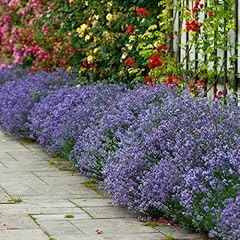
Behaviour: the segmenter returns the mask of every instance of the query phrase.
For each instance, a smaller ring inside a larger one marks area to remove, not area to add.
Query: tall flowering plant
[[[42,70],[50,70],[56,67],[65,67],[69,58],[74,54],[74,50],[67,43],[70,37],[66,34],[62,35],[58,33],[60,26],[63,21],[60,22],[60,17],[62,16],[59,11],[54,17],[53,12],[56,12],[59,7],[63,7],[65,3],[59,3],[56,1],[51,2],[39,0],[19,1],[15,0],[16,1],[0,1],[0,8],[1,9],[0,24],[1,56],[0,63],[12,63],[24,66],[31,67],[31,71]]]
[[[204,88],[207,93],[209,84],[210,87],[225,75],[234,76],[234,61],[236,58],[234,51],[238,43],[233,43],[229,34],[234,30],[234,12],[232,8],[234,1],[230,0],[222,2],[218,1],[205,1],[197,0],[192,2],[191,7],[181,1],[170,1],[162,0],[158,3],[164,10],[160,11],[158,17],[160,21],[159,25],[154,25],[149,28],[153,31],[145,33],[145,37],[152,40],[152,44],[139,43],[138,49],[141,56],[149,62],[149,71],[146,81],[153,80],[157,82],[163,82],[167,84],[174,84],[180,86],[186,84],[190,85],[190,89],[195,95],[199,89]],[[159,54],[158,47],[158,43],[168,47],[163,54]],[[152,64],[154,56],[155,60],[157,55],[162,64],[156,65]],[[215,86],[214,92],[216,96],[225,95],[225,92],[220,93]],[[180,28],[175,29],[174,26],[177,21]],[[228,57],[223,57],[224,52],[228,51]],[[175,41],[176,47],[173,49],[173,38]],[[224,88],[226,92],[226,81],[224,82]],[[226,61],[229,61],[229,66],[226,66]],[[152,36],[159,35],[154,39]],[[223,53],[221,56],[216,53]],[[183,36],[186,36],[183,42]],[[192,57],[194,53],[196,57]],[[180,48],[181,50],[181,58],[180,55]]]

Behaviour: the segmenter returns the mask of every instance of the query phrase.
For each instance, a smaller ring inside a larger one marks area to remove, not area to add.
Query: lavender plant
[[[19,80],[23,78],[24,77],[25,77],[30,73],[27,70],[18,66],[14,66],[10,65],[11,66],[7,66],[0,68],[0,85],[1,85],[7,82],[15,80]]]
[[[105,182],[107,190],[113,197],[116,203],[124,205],[146,214],[165,214],[170,211],[173,218],[175,214],[177,219],[188,220],[181,222],[199,229],[209,231],[216,225],[223,207],[222,202],[227,198],[236,196],[240,178],[239,171],[239,158],[232,154],[240,145],[240,137],[239,133],[240,127],[239,108],[234,109],[223,106],[217,102],[210,103],[204,99],[192,99],[189,95],[183,94],[164,102],[161,106],[149,105],[148,112],[143,115],[137,127],[130,129],[127,134],[121,135],[119,148],[107,162],[104,172],[106,176]]]
[[[32,113],[32,129],[38,129],[40,126],[38,141],[47,148],[49,152],[67,157],[78,137],[82,135],[83,131],[90,126],[94,126],[99,120],[103,111],[107,109],[118,95],[119,95],[124,91],[124,87],[120,85],[108,85],[102,84],[100,85],[96,85],[84,86],[84,87],[58,91],[50,95],[40,103]],[[45,115],[48,115],[47,119],[43,119]],[[57,104],[55,99],[60,100]]]
[[[226,207],[225,208],[221,214],[220,220],[218,226],[218,231],[220,232],[214,231],[210,232],[214,238],[217,235],[221,237],[222,239],[231,240],[236,240],[240,239],[240,195],[238,195],[235,199],[235,201],[232,197],[231,199],[227,199],[225,202]]]
[[[60,70],[53,72],[49,73],[45,72],[41,72],[34,74],[30,74],[20,80],[9,81],[0,88],[0,123],[2,127],[10,133],[18,135],[22,137],[30,137],[29,114],[35,103],[40,101],[43,97],[47,96],[50,92],[61,87],[65,85],[72,85],[74,82],[73,78],[69,74],[62,70]]]
[[[124,86],[117,84],[104,84],[83,86],[79,88],[72,87],[75,83],[73,77],[64,71],[60,70],[52,73],[22,74],[18,75],[18,71],[5,69],[7,77],[3,80],[4,84],[0,88],[0,123],[3,128],[11,133],[24,137],[36,138],[51,153],[69,158],[76,161],[76,167],[88,177],[92,177],[102,182],[104,187],[112,196],[115,203],[126,206],[148,216],[167,216],[186,226],[193,227],[197,230],[210,231],[210,236],[233,240],[239,239],[239,214],[240,160],[240,108],[229,103],[225,106],[218,101],[209,101],[205,98],[197,97],[193,98],[188,91],[181,93],[174,87],[158,86],[153,88],[146,86],[137,86],[131,90],[126,90]]]
[[[128,134],[129,128],[137,127],[137,123],[141,120],[140,116],[146,112],[152,102],[161,105],[162,102],[167,99],[167,95],[171,96],[174,94],[174,90],[163,86],[159,86],[155,88],[151,88],[147,86],[140,86],[132,90],[130,90],[120,96],[104,113],[98,124],[92,125],[88,128],[80,135],[71,155],[77,159],[77,168],[89,177],[93,177],[99,180],[104,180],[103,172],[103,168],[107,159],[113,153],[119,148],[120,140],[120,135]]]

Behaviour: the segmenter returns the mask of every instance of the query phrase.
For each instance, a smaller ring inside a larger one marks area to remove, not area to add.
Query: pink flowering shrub
[[[67,60],[66,59],[74,54],[74,50],[68,45],[69,39],[68,35],[62,34],[57,34],[56,28],[59,29],[61,13],[56,17],[52,14],[61,4],[56,1],[51,2],[47,1],[37,0],[22,1],[18,0],[11,0],[10,2],[4,1],[0,2],[1,15],[0,16],[0,39],[1,43],[0,50],[1,53],[0,62],[4,63],[15,64],[31,67],[31,71],[44,70],[49,70],[56,67],[66,67]],[[46,18],[49,14],[51,18],[47,24],[42,23],[41,19]]]

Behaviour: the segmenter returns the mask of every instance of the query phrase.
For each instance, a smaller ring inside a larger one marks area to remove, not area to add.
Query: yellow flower
[[[69,0],[69,4],[71,5],[75,3],[75,0]]]
[[[85,24],[82,24],[81,26],[76,29],[76,30],[79,35],[79,37],[84,37],[85,32],[88,28],[89,27]]]
[[[69,73],[72,71],[72,67],[70,66],[69,67],[68,65],[67,70]]]
[[[81,31],[85,32],[85,30],[89,27],[85,24],[83,24],[80,26],[81,30]]]
[[[127,55],[127,54],[128,53],[124,52],[121,57],[121,59],[126,59]]]
[[[92,55],[89,55],[87,58],[87,62],[89,63],[93,63],[95,59],[94,58]]]
[[[93,53],[96,54],[99,50],[99,48],[94,48]]]
[[[110,23],[113,19],[113,15],[110,13],[109,12],[106,16],[106,18]]]
[[[87,42],[92,38],[88,35],[86,35],[85,38],[85,42]]]
[[[130,44],[126,44],[127,49],[131,51],[133,48],[134,47]]]
[[[131,42],[135,41],[135,37],[136,38],[134,35],[130,35],[129,38],[129,42]]]
[[[96,21],[98,21],[100,17],[98,17],[100,16],[95,14],[94,16],[93,16]]]
[[[93,21],[92,24],[92,26],[95,27],[99,24],[99,21],[95,20],[97,21]]]
[[[112,2],[108,2],[107,4],[107,8],[110,8],[108,9],[112,8]]]

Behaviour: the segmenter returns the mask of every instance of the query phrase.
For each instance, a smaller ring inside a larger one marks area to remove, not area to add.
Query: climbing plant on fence
[[[237,34],[234,11],[235,1],[231,0],[220,2],[213,0],[207,1],[172,1],[163,0],[159,2],[163,10],[158,14],[159,25],[152,25],[149,29],[150,31],[143,36],[153,40],[152,44],[142,43],[138,44],[140,55],[154,63],[157,59],[161,62],[160,66],[149,65],[149,71],[147,80],[181,85],[187,82],[194,93],[200,87],[204,87],[206,92],[213,86],[215,95],[226,95],[228,79],[235,79],[235,90],[238,75],[237,56],[239,46],[234,35]],[[220,79],[223,81],[224,87],[223,91],[217,91],[216,84]],[[158,35],[158,38],[154,40],[154,35]]]

